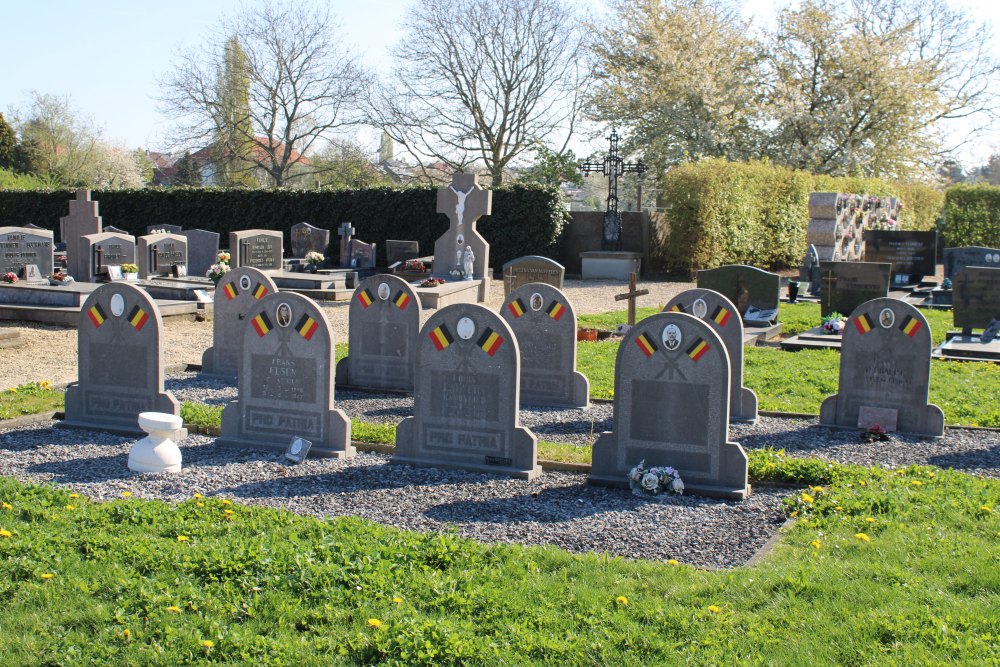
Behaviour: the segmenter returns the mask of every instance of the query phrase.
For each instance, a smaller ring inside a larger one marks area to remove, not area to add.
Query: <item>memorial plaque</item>
[[[211,265],[216,263],[219,251],[219,245],[220,237],[219,233],[198,229],[186,230],[179,233],[187,240],[187,269],[190,276],[206,277]]]
[[[965,267],[953,279],[953,317],[955,326],[965,329],[986,329],[993,320],[1000,318],[1000,268]]]
[[[476,229],[476,224],[481,215],[490,215],[492,204],[492,192],[478,185],[476,174],[454,173],[450,186],[437,190],[437,212],[446,214],[451,222],[449,228],[434,244],[434,273],[440,275],[446,275],[455,268],[463,268],[461,254],[470,246],[474,254],[473,277],[478,279],[486,277],[486,271],[489,266],[489,244]]]
[[[588,482],[599,485],[628,487],[627,473],[643,459],[648,466],[671,466],[679,471],[687,492],[717,497],[742,499],[749,495],[747,457],[740,445],[728,441],[730,382],[730,363],[724,342],[711,326],[693,315],[677,312],[666,312],[653,315],[641,321],[626,334],[615,357],[614,432],[603,432],[593,447],[593,463]]]
[[[1000,268],[1000,249],[981,247],[960,247],[956,248],[945,248],[943,252],[944,256],[944,277],[952,279],[964,268],[969,266],[991,268]]]
[[[238,377],[244,339],[243,330],[247,322],[247,315],[262,297],[278,291],[272,279],[260,270],[249,267],[238,267],[224,275],[215,287],[213,304],[213,344],[203,352],[201,373],[205,375],[232,379]]]
[[[392,275],[378,274],[363,280],[355,291],[349,307],[349,355],[337,364],[337,383],[348,386],[376,390],[414,391],[414,347],[419,332],[422,311],[420,301],[413,289],[406,281]]]
[[[290,232],[292,257],[302,259],[310,252],[316,252],[327,257],[330,240],[330,231],[316,227],[306,222],[301,222],[292,226]]]
[[[149,225],[146,229],[146,234],[149,235],[154,233],[154,231],[159,231],[165,233],[178,235],[182,234],[182,227],[178,225],[168,224],[159,224],[155,225]]]
[[[901,432],[935,437],[942,436],[944,431],[944,417],[940,407],[928,403],[931,350],[931,333],[926,320],[918,309],[900,300],[889,298],[877,298],[861,304],[852,312],[842,335],[838,393],[825,399],[821,405],[820,424],[856,429],[863,422],[861,408],[879,408],[897,411],[897,429]]]
[[[118,266],[136,263],[136,243],[135,238],[129,235],[106,232],[84,236],[79,239],[81,249],[85,254],[86,260],[83,264],[83,273],[76,279],[84,282],[94,282],[107,276],[107,266]]]
[[[560,264],[548,258],[540,256],[525,256],[509,261],[503,265],[503,273],[505,297],[509,296],[512,291],[527,283],[544,283],[561,290],[564,282],[565,268]]]
[[[28,265],[34,265],[38,267],[38,272],[45,278],[53,273],[53,232],[45,230],[22,227],[0,227],[0,274],[11,272],[20,277]]]
[[[386,240],[386,246],[387,266],[391,266],[397,262],[403,262],[410,259],[415,259],[419,257],[419,244],[417,241],[395,240]]]
[[[758,414],[758,401],[754,392],[743,385],[744,357],[744,329],[741,318],[737,317],[735,305],[724,296],[711,290],[697,288],[687,290],[672,298],[664,307],[663,312],[681,312],[693,315],[712,327],[722,340],[727,350],[730,364],[730,420],[756,422]]]
[[[541,283],[527,283],[516,288],[504,301],[499,312],[516,336],[521,355],[520,378],[520,399],[522,405],[538,405],[577,408],[586,408],[589,404],[589,380],[576,369],[577,353],[577,315],[566,295],[554,286]]]
[[[138,425],[138,413],[151,411],[179,415],[179,404],[172,394],[164,390],[162,319],[156,304],[143,289],[122,282],[104,284],[92,292],[82,306],[78,328],[78,380],[66,389],[64,425],[125,433],[142,433]]]
[[[145,280],[153,277],[174,275],[173,266],[186,266],[187,258],[187,241],[185,237],[178,234],[167,233],[142,236],[138,238],[136,252],[137,265],[139,270],[139,278]]]
[[[282,233],[278,231],[266,230],[246,230],[229,233],[229,249],[233,268],[240,266],[248,266],[265,271],[282,271],[283,243]]]
[[[780,276],[751,266],[743,265],[726,265],[719,268],[697,271],[697,288],[710,289],[723,295],[733,303],[746,323],[777,323],[780,297]]]
[[[322,308],[309,298],[291,292],[273,292],[250,305],[242,327],[243,346],[239,360],[238,399],[225,407],[222,414],[222,433],[217,443],[224,446],[236,446],[284,452],[293,436],[304,438],[313,443],[309,454],[346,459],[356,454],[351,442],[351,422],[340,409],[334,409],[333,360],[334,340]]]
[[[82,189],[76,191],[76,199],[69,201],[69,215],[64,217],[60,218],[60,239],[65,244],[67,255],[67,273],[79,281],[88,281],[88,270],[90,263],[89,246],[83,241],[81,237],[103,233],[103,222],[101,217],[98,213],[98,202],[91,200],[91,190]]]
[[[901,231],[865,230],[863,234],[865,246],[864,258],[866,262],[883,263],[889,262],[892,266],[892,284],[901,286],[917,284],[926,276],[934,276],[936,272],[937,231]]]
[[[456,304],[441,308],[431,316],[421,330],[415,345],[416,367],[413,416],[403,420],[397,427],[394,463],[477,470],[530,479],[542,473],[537,461],[537,437],[519,423],[519,345],[509,325],[495,313],[476,304]]]
[[[835,312],[846,316],[862,303],[872,299],[887,296],[889,288],[891,265],[887,263],[820,261],[820,294],[821,316],[825,317]]]

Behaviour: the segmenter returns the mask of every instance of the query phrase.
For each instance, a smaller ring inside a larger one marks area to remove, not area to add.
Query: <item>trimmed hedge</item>
[[[947,189],[945,194],[944,217],[942,227],[943,247],[981,246],[996,248],[1000,247],[1000,186],[982,185],[957,185]]]
[[[903,229],[914,230],[934,229],[941,212],[943,194],[926,185],[893,183],[876,179],[838,178],[789,169],[762,161],[735,163],[720,159],[708,159],[674,167],[665,174],[660,191],[665,213],[655,217],[651,256],[654,267],[660,270],[690,272],[732,263],[743,263],[773,269],[795,266],[801,261],[806,245],[809,194],[814,191],[832,191],[899,197],[904,204],[901,222]]]
[[[221,233],[223,247],[228,243],[228,232],[246,229],[268,229],[284,231],[286,249],[290,248],[290,226],[302,221],[331,230],[332,246],[337,247],[337,228],[344,220],[353,222],[358,240],[377,243],[377,263],[385,265],[385,239],[417,240],[422,254],[432,255],[434,242],[449,227],[446,215],[436,213],[436,190],[429,188],[344,190],[330,191],[173,188],[168,189],[150,188],[139,190],[92,191],[92,198],[98,202],[102,222],[141,236],[150,225],[177,224],[186,229],[202,229]],[[480,218],[477,228],[490,244],[491,265],[497,270],[508,260],[528,254],[555,256],[558,238],[569,216],[556,189],[514,186],[493,190],[493,215]],[[76,196],[72,191],[0,191],[0,226],[33,224],[58,232],[59,218],[68,214],[68,201]]]

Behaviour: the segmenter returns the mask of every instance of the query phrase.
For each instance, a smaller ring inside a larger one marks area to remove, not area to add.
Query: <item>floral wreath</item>
[[[667,466],[655,467],[646,467],[644,459],[628,473],[629,484],[634,496],[655,496],[667,493],[682,495],[685,488],[679,472],[672,467]]]

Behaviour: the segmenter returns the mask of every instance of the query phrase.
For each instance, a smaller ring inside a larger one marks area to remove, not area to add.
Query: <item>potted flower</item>
[[[138,265],[131,263],[121,264],[121,269],[124,276],[126,280],[137,280],[138,274]]]
[[[315,251],[310,251],[305,255],[305,259],[308,271],[315,274],[320,265],[324,262],[325,258],[323,254]]]
[[[679,472],[671,466],[647,467],[643,459],[638,465],[631,469],[628,475],[629,486],[635,496],[658,496],[664,494],[672,494],[683,495],[684,485]]]
[[[206,274],[207,277],[212,280],[213,284],[217,285],[221,278],[231,270],[229,264],[224,262],[219,261],[219,262],[212,264]]]
[[[825,333],[833,335],[839,335],[843,332],[845,325],[845,319],[843,315],[838,312],[834,312],[822,319],[822,328]]]
[[[16,274],[12,272],[6,272],[2,277],[3,282],[11,284],[18,282],[18,278]]]
[[[416,272],[423,273],[427,272],[427,268],[424,262],[420,260],[415,259],[405,260],[404,267],[404,271],[411,272]]]

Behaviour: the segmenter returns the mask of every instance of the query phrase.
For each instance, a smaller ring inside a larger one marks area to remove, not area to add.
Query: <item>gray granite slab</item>
[[[712,290],[722,294],[734,304],[746,323],[764,322],[777,323],[780,298],[780,275],[751,266],[743,265],[726,265],[719,268],[697,271],[697,287]]]
[[[523,256],[510,261],[503,265],[504,294],[506,298],[514,290],[523,285],[531,283],[544,283],[561,290],[563,286],[565,273],[565,267],[551,259],[541,256]]]
[[[212,264],[216,263],[219,251],[220,233],[200,229],[182,230],[180,234],[187,239],[187,259],[188,275],[206,277]]]
[[[863,234],[865,250],[864,257],[866,262],[888,263],[892,265],[892,285],[906,285],[917,284],[926,276],[935,276],[936,270],[937,231],[903,231],[865,230]]]
[[[260,270],[250,267],[239,267],[227,273],[215,287],[213,309],[213,344],[202,353],[202,374],[232,379],[238,377],[244,339],[243,334],[249,311],[265,296],[279,291],[271,277]]]
[[[397,262],[401,262],[410,259],[415,259],[419,257],[419,244],[417,241],[399,240],[390,240],[385,240],[386,248],[387,266],[391,266]]]
[[[283,237],[280,231],[258,229],[229,232],[229,249],[231,256],[231,263],[234,268],[240,266],[248,266],[265,271],[282,271],[283,247]]]
[[[0,275],[10,272],[21,277],[27,265],[36,265],[41,276],[46,277],[53,273],[53,265],[54,235],[52,231],[40,229],[33,229],[25,227],[0,227]]]
[[[90,258],[87,245],[82,241],[82,237],[95,234],[100,234],[103,230],[103,221],[98,212],[98,202],[91,200],[91,190],[82,189],[77,191],[75,199],[69,201],[69,215],[60,218],[60,240],[66,245],[67,261],[67,272],[77,280],[88,281],[87,274]]]
[[[943,252],[944,258],[944,278],[953,278],[962,269],[969,266],[992,268],[1000,268],[1000,249],[983,247],[958,247],[954,248],[945,248]]]
[[[135,237],[125,234],[102,232],[81,237],[78,241],[80,245],[83,262],[82,267],[82,273],[74,276],[79,282],[94,282],[107,276],[107,266],[118,266],[136,263],[136,242]]]
[[[142,236],[137,239],[136,252],[136,262],[139,269],[139,278],[143,280],[158,276],[167,276],[174,275],[174,266],[183,267],[184,275],[187,275],[187,238],[179,234],[166,233]]]
[[[955,277],[953,283],[953,318],[955,326],[965,329],[985,329],[995,320],[1000,320],[1000,265],[996,268],[970,267],[962,268]]]
[[[884,297],[888,295],[890,281],[891,265],[886,263],[827,261],[820,261],[820,293],[821,315],[825,317],[835,312],[846,316],[859,305],[874,298]]]

